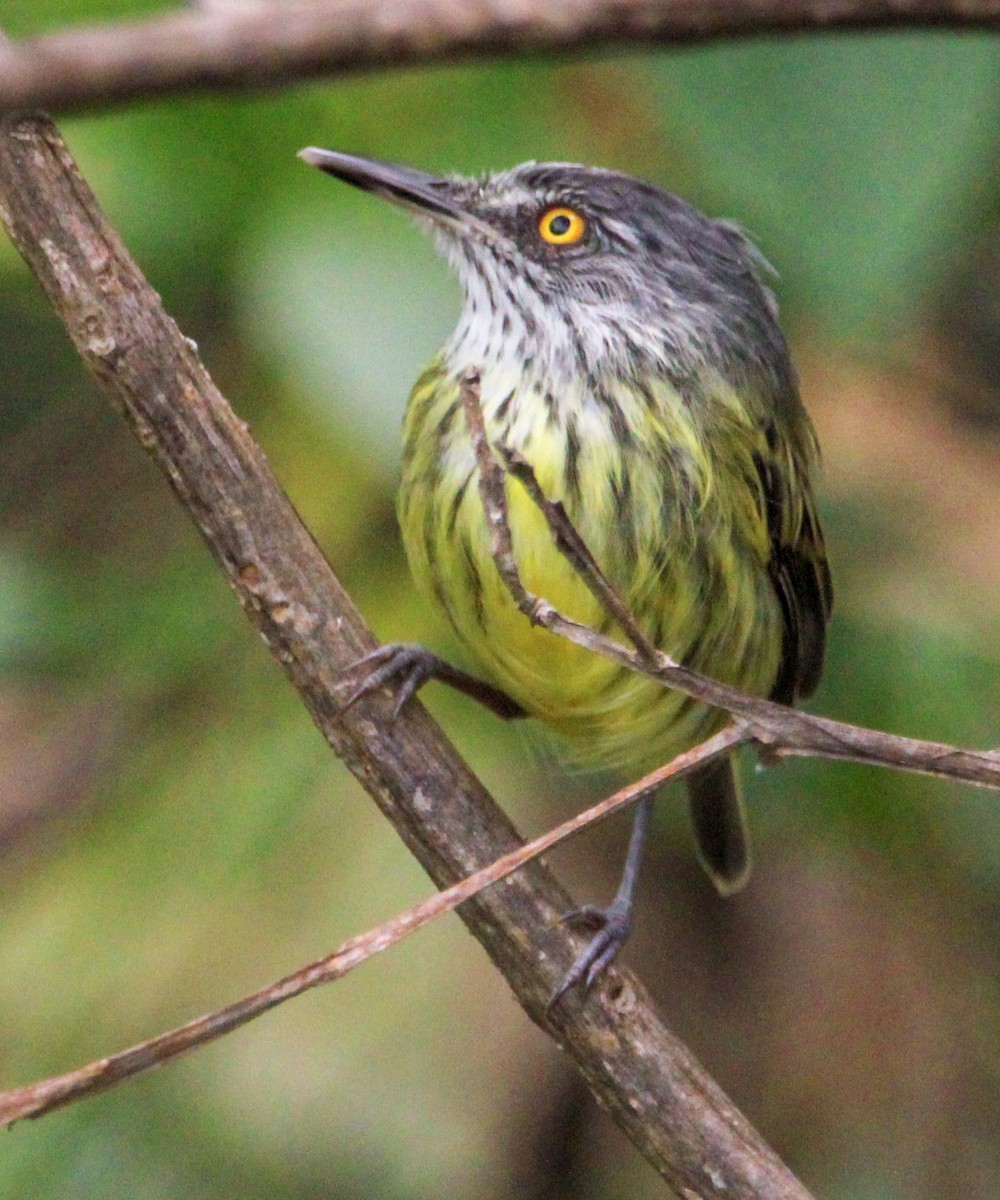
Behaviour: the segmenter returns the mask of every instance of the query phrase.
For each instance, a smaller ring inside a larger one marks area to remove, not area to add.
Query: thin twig
[[[105,394],[165,474],[204,536],[245,610],[300,694],[320,730],[373,797],[438,886],[450,885],[520,846],[516,833],[418,703],[409,704],[393,725],[391,696],[375,695],[338,720],[345,694],[340,674],[373,645],[373,638],[276,482],[259,447],[210,380],[191,342],[183,337],[102,213],[51,121],[37,114],[0,122],[0,216]],[[641,985],[627,972],[614,967],[585,1000],[570,995],[549,1015],[546,1010],[551,992],[583,945],[559,920],[572,901],[535,860],[497,886],[462,904],[460,915],[497,964],[529,1016],[556,1038],[584,1076],[595,1096],[678,1195],[695,1195],[707,1200],[808,1200],[806,1191],[661,1020]]]
[[[481,500],[490,532],[495,563],[515,602],[535,623],[625,668],[644,675],[729,714],[772,754],[822,757],[959,780],[1000,791],[1000,751],[977,751],[894,735],[814,715],[760,698],[699,675],[648,644],[621,600],[600,571],[578,532],[573,528],[563,507],[545,498],[529,464],[522,459],[515,460],[516,473],[548,523],[555,542],[601,603],[610,617],[624,628],[639,649],[633,650],[560,613],[551,603],[525,589],[512,548],[502,467],[488,441],[480,403],[479,373],[471,370],[460,382],[463,407],[479,472]]]
[[[35,1118],[113,1086],[227,1034],[311,988],[335,982],[359,966],[516,871],[564,841],[661,788],[668,781],[679,779],[734,749],[746,736],[731,726],[637,782],[622,789],[522,847],[367,932],[348,939],[329,956],[308,965],[238,1001],[111,1056],[99,1059],[70,1072],[0,1093],[0,1129],[25,1118]]]
[[[487,437],[480,401],[481,396],[479,372],[472,368],[460,381],[460,395],[478,470],[480,496],[490,533],[493,559],[517,606],[536,623],[545,624],[552,620],[551,604],[526,589],[520,575],[513,549],[504,481],[505,472],[520,482],[547,521],[557,547],[570,563],[598,601],[629,637],[646,666],[656,663],[656,650],[627,606],[604,575],[586,544],[570,521],[561,502],[553,502],[543,493],[531,466],[520,453],[503,444],[491,447]]]
[[[933,27],[990,30],[1000,29],[1000,0],[686,0],[521,0],[480,0],[474,5],[437,0],[282,0],[201,6],[113,24],[85,26],[0,45],[0,111],[43,107],[55,111],[110,105],[194,89],[253,88],[391,66],[647,43],[682,45],[765,34]]]

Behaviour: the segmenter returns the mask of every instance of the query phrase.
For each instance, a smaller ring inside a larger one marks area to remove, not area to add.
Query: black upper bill
[[[448,196],[449,183],[447,179],[403,165],[371,158],[366,158],[320,148],[308,147],[299,152],[299,157],[309,164],[359,188],[429,215],[467,224],[469,220],[468,214]]]

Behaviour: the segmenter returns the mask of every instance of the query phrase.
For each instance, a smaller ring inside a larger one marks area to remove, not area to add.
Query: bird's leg
[[[594,930],[593,937],[574,962],[548,1002],[550,1010],[572,988],[582,982],[585,992],[611,963],[630,935],[632,907],[651,815],[654,796],[648,795],[640,801],[636,809],[627,855],[620,884],[613,900],[607,907],[586,905],[565,914],[562,921]]]
[[[431,679],[436,679],[471,697],[502,719],[509,720],[526,716],[526,711],[503,691],[452,665],[418,644],[392,643],[380,647],[365,655],[348,668],[344,675],[360,674],[361,679],[340,710],[341,716],[364,697],[389,683],[398,683],[399,688],[392,714],[394,720],[405,705],[421,686]]]

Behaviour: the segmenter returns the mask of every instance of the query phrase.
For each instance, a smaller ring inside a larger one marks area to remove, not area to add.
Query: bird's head
[[[310,147],[300,153],[306,163],[408,209],[435,232],[437,244],[458,274],[465,296],[464,311],[448,350],[467,364],[486,368],[501,355],[539,363],[548,374],[635,377],[651,371],[682,374],[706,365],[735,380],[783,370],[787,357],[771,293],[760,280],[768,264],[735,225],[710,219],[676,196],[622,173],[574,164],[530,162],[484,177],[438,176],[398,164]]]

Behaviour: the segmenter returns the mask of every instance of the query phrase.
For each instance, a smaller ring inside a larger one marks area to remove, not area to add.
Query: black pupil
[[[571,220],[569,216],[565,214],[558,214],[551,218],[549,224],[550,233],[555,236],[563,236],[568,233],[571,227]]]

